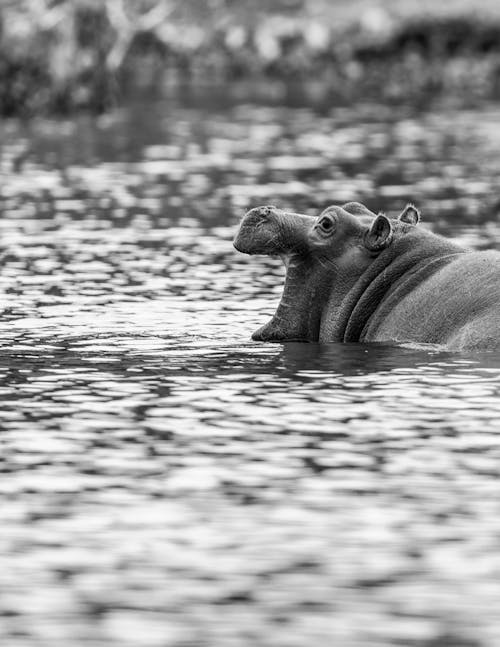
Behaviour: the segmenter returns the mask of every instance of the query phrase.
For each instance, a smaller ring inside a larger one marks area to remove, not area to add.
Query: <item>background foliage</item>
[[[441,6],[426,0],[416,3],[409,0],[386,0],[375,5],[371,0],[344,1],[310,0],[232,0],[3,0],[0,4],[0,113],[5,114],[62,111],[85,107],[99,112],[121,101],[126,94],[137,89],[158,92],[175,92],[179,87],[255,81],[306,82],[348,98],[367,96],[400,101],[440,94],[464,98],[494,96],[498,91],[500,72],[500,6],[491,0],[483,1],[479,12],[466,0],[449,0]]]

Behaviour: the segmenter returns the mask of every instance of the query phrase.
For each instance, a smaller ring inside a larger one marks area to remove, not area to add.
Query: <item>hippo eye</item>
[[[330,217],[324,216],[319,221],[318,225],[321,230],[326,233],[330,233],[333,231],[334,227],[334,222]]]

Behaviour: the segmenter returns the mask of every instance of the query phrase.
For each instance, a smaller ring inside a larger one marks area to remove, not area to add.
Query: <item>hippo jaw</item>
[[[319,279],[318,270],[322,269],[310,254],[310,233],[317,218],[304,215],[284,212],[271,205],[253,209],[247,213],[234,240],[234,247],[239,251],[249,254],[262,254],[281,257],[287,269],[283,293],[276,312],[270,321],[253,333],[252,339],[258,341],[318,341],[322,310],[326,300],[318,294],[324,291],[327,281],[323,278]]]
[[[252,339],[256,341],[318,341],[319,337],[322,307],[320,307],[314,287],[314,281],[307,281],[314,275],[314,270],[308,258],[297,254],[282,258],[287,266],[285,282],[281,299],[275,314],[270,321],[253,333]]]

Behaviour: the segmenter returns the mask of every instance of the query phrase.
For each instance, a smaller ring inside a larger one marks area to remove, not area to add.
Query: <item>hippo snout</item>
[[[251,209],[245,216],[251,217],[255,217],[259,219],[264,219],[277,213],[280,210],[276,206],[272,205],[266,205]]]
[[[247,212],[241,222],[239,230],[234,238],[233,245],[238,251],[249,254],[266,253],[261,247],[272,238],[273,220],[273,216],[277,215],[278,209],[272,205],[267,205],[254,208]]]
[[[293,250],[297,252],[307,244],[307,233],[315,219],[311,217],[283,211],[272,205],[264,205],[250,210],[244,217],[232,245],[239,251],[248,254],[256,254],[279,255],[286,254]]]

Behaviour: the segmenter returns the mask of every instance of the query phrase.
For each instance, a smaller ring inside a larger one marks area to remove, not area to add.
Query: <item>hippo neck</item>
[[[330,289],[333,281],[333,273],[330,269],[316,263],[310,258],[299,255],[293,255],[288,259],[285,282],[280,302],[274,315],[270,321],[254,333],[253,339],[263,341],[318,341],[323,304]]]
[[[334,341],[355,342],[363,340],[371,319],[383,301],[402,282],[411,277],[412,283],[416,284],[452,260],[456,254],[466,251],[456,245],[431,234],[425,235],[425,240],[421,240],[416,236],[408,234],[383,251],[367,268],[343,300],[339,312],[334,332]]]

